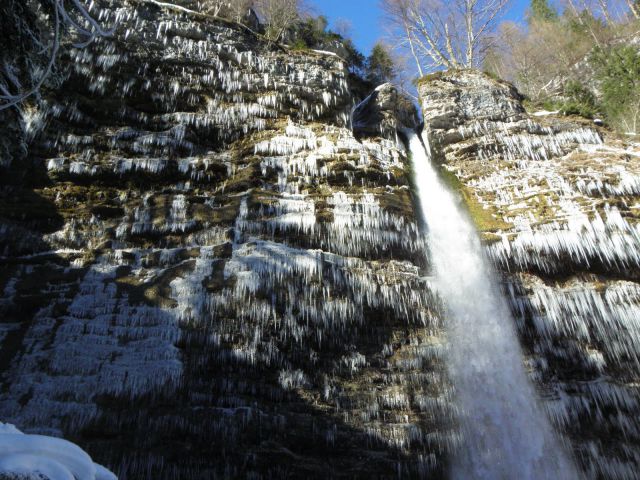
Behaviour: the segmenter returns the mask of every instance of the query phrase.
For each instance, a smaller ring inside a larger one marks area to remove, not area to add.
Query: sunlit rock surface
[[[47,90],[15,140],[28,146],[28,156],[4,178],[0,198],[0,419],[28,433],[62,436],[76,443],[122,479],[293,478],[443,476],[449,449],[456,440],[442,355],[440,304],[430,292],[424,248],[413,209],[406,151],[394,141],[374,137],[358,142],[348,128],[350,108],[362,99],[352,93],[345,63],[336,55],[314,52],[290,52],[264,43],[243,28],[147,1],[104,2],[100,21],[118,26],[116,35],[71,53],[64,62],[68,78],[59,90]]]
[[[550,418],[569,441],[586,479],[636,479],[640,468],[640,383],[640,145],[619,139],[584,122],[549,116],[531,117],[524,111],[518,94],[509,84],[498,82],[478,72],[439,73],[421,81],[419,88],[429,136],[438,161],[443,162],[443,174],[461,195],[486,242],[487,254],[504,274],[505,290],[510,298],[532,378],[537,382]]]

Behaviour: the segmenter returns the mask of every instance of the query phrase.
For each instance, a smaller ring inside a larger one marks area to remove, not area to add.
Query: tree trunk
[[[472,68],[474,59],[474,42],[473,15],[473,0],[465,0],[465,15],[466,31],[467,41],[466,64],[467,68]]]
[[[412,55],[416,63],[417,67],[420,77],[423,77],[424,75],[422,67],[416,52],[414,43],[408,27],[406,21],[404,21],[404,26],[407,37]]]

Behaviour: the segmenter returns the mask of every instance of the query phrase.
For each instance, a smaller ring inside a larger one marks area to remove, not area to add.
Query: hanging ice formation
[[[536,480],[546,478],[574,480],[578,478],[571,461],[556,438],[552,428],[536,399],[536,394],[529,382],[508,304],[484,257],[481,244],[472,223],[438,175],[429,154],[428,138],[425,146],[418,134],[411,133],[409,141],[418,195],[428,231],[428,243],[434,270],[434,284],[445,305],[448,338],[447,362],[455,393],[455,402],[459,410],[461,445],[452,462],[451,472],[454,479],[474,479],[478,480],[513,479]]]
[[[34,191],[12,191],[14,217],[0,224],[0,418],[26,431],[73,439],[95,459],[113,470],[120,480],[227,478],[322,478],[343,472],[385,477],[443,475],[447,453],[455,442],[446,373],[443,368],[439,305],[422,275],[424,242],[414,218],[405,151],[393,141],[377,138],[357,140],[345,126],[354,95],[343,59],[323,52],[281,51],[238,26],[147,1],[103,0],[103,20],[120,26],[115,36],[70,53],[67,84],[44,98],[30,125],[47,185]]]
[[[186,9],[146,0],[101,0],[92,6],[106,24],[118,24],[117,33],[61,58],[60,73],[69,76],[59,89],[48,89],[25,119],[23,143],[30,145],[27,177],[34,182],[0,188],[0,419],[29,432],[71,439],[122,480],[226,478],[446,478],[461,441],[447,364],[443,306],[426,272],[431,269],[413,206],[407,153],[395,140],[398,93],[384,86],[368,101],[382,120],[356,139],[347,126],[354,99],[368,96],[352,83],[342,58],[318,51],[285,51],[263,42],[250,31],[188,10],[197,0],[181,0]],[[557,430],[567,435],[585,479],[634,480],[640,461],[637,326],[638,293],[637,258],[638,169],[634,150],[609,146],[589,127],[530,122],[513,91],[460,71],[448,84],[446,73],[424,104],[436,148],[471,198],[502,219],[496,228],[482,232],[490,258],[502,269],[530,375],[543,395],[543,406]],[[532,459],[534,448],[517,444]]]
[[[481,234],[487,255],[500,274],[510,304],[529,375],[541,397],[543,407],[558,432],[569,442],[583,479],[635,480],[640,469],[640,371],[638,342],[640,331],[638,322],[640,267],[640,193],[637,188],[640,177],[640,145],[610,136],[607,131],[565,117],[541,116],[533,119],[525,112],[518,94],[508,83],[496,81],[479,72],[444,72],[421,82],[419,89],[435,161],[442,165],[449,182],[460,191]]]

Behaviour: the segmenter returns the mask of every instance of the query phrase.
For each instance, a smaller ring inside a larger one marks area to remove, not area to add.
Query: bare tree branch
[[[296,21],[300,18],[299,10],[300,6],[299,0],[256,0],[256,6],[265,23],[266,29],[266,35],[268,39],[276,42],[280,40],[286,30]]]
[[[31,86],[24,91],[16,73],[17,68],[5,63],[0,78],[0,111],[17,106],[27,98],[37,93],[45,82],[51,75],[60,49],[63,26],[71,30],[80,37],[80,41],[73,44],[78,48],[83,48],[99,37],[107,37],[113,35],[113,30],[105,30],[79,0],[70,0],[79,19],[75,19],[65,5],[64,0],[41,0],[44,4],[52,7],[53,27],[53,33],[50,46],[45,46],[46,41],[40,39],[33,29],[28,28],[22,29],[22,34],[27,36],[32,43],[41,47],[41,51],[35,54],[43,54],[48,50],[48,58],[38,77],[31,82]],[[40,69],[29,59],[32,72],[24,72],[27,77],[37,74]]]
[[[486,49],[486,40],[492,33],[499,19],[506,9],[510,0],[454,0],[446,2],[439,0],[382,0],[381,5],[389,20],[395,25],[397,35],[404,36],[418,67],[420,74],[425,70],[436,68],[458,68],[462,66],[469,68],[475,67],[481,62],[483,53]]]

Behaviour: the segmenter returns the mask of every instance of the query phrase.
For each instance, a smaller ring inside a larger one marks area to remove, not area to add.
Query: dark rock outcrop
[[[360,136],[381,136],[391,139],[395,138],[397,130],[410,129],[415,130],[421,122],[419,115],[415,106],[408,98],[398,92],[397,88],[388,82],[379,86],[366,98],[354,108],[351,116],[353,131]]]

